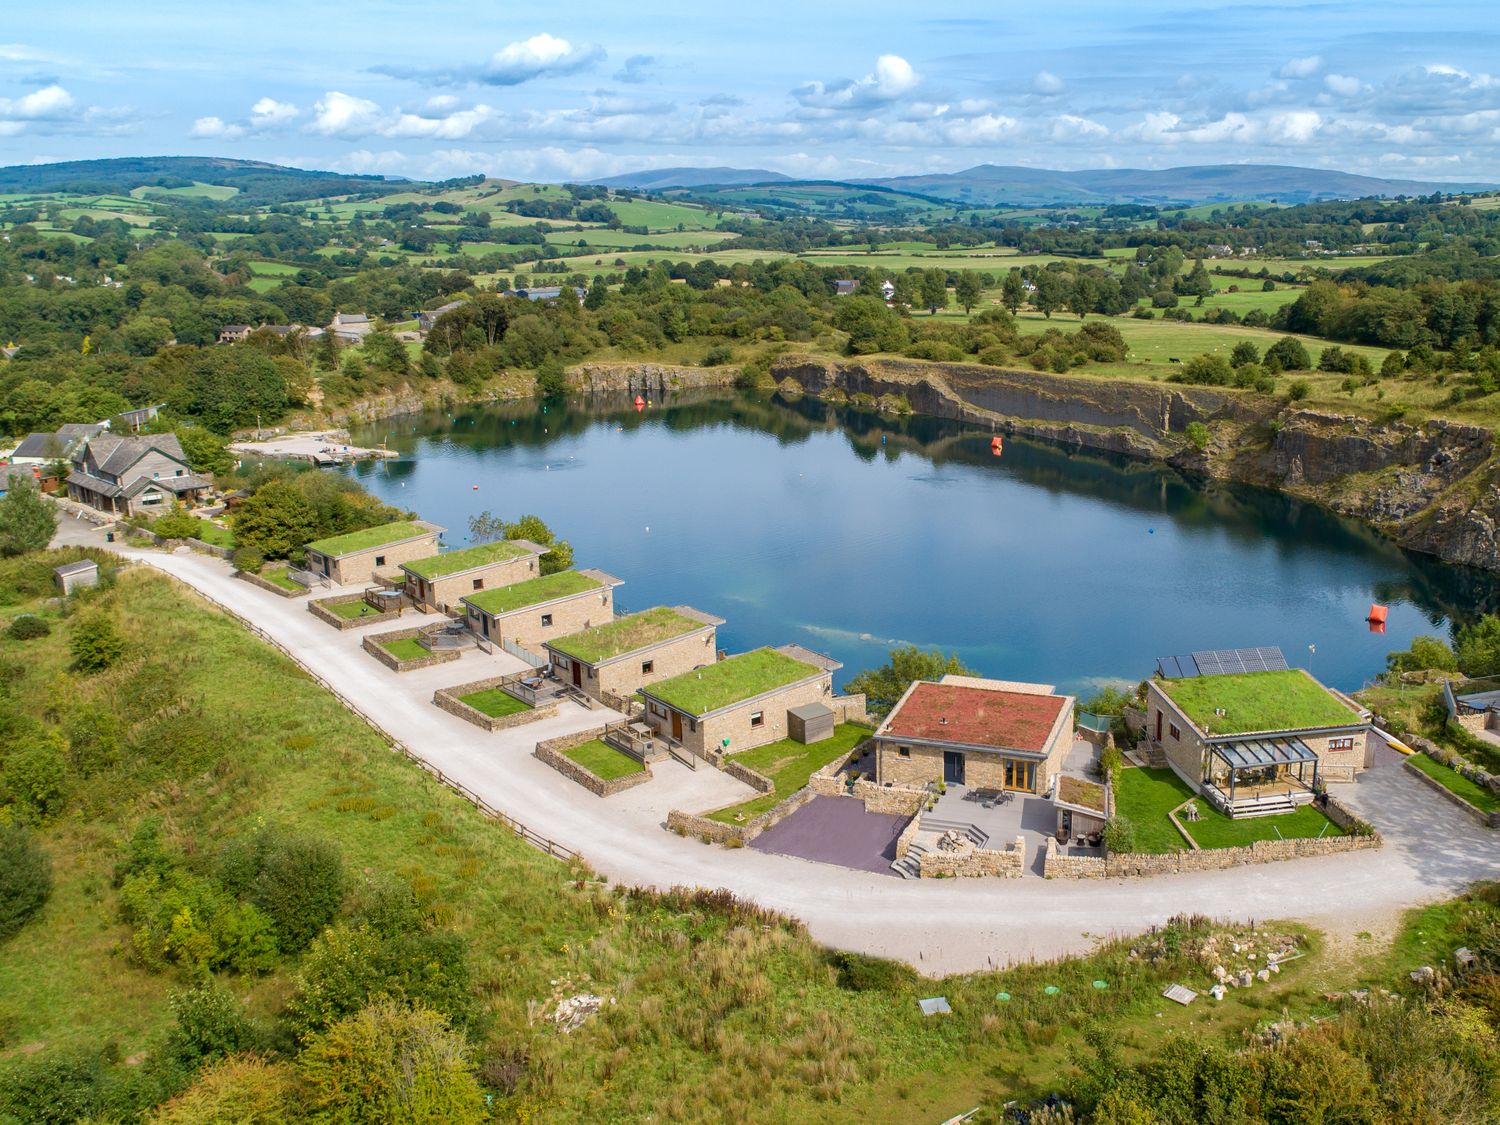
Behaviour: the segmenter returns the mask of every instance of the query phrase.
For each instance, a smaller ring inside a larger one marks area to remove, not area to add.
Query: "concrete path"
[[[1500,877],[1500,834],[1481,831],[1426,788],[1406,777],[1398,764],[1385,764],[1336,791],[1386,834],[1386,848],[1321,858],[1152,879],[1076,882],[1035,879],[904,881],[749,849],[727,850],[678,837],[660,827],[668,802],[706,810],[736,799],[716,771],[661,768],[662,778],[608,801],[594,797],[530,756],[541,723],[490,736],[430,704],[431,678],[453,684],[481,677],[475,653],[416,679],[398,676],[358,649],[359,630],[340,633],[307,613],[303,599],[286,600],[233,578],[227,563],[207,556],[126,550],[128,556],[171,574],[208,597],[233,609],[297,654],[393,737],[535,831],[582,853],[594,867],[614,881],[661,888],[676,885],[719,887],[804,920],[815,938],[829,945],[906,960],[929,973],[960,972],[1087,951],[1098,937],[1139,932],[1184,911],[1235,919],[1293,918],[1341,936],[1388,922],[1402,909],[1451,895],[1476,879]],[[599,713],[580,710],[552,722],[576,730],[596,723]],[[64,520],[64,538],[103,545],[102,538]]]

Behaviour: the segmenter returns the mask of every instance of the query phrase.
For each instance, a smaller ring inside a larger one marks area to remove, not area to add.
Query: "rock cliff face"
[[[1405,547],[1454,562],[1500,571],[1500,464],[1493,430],[1459,422],[1390,423],[1287,405],[1264,396],[1209,388],[904,360],[826,362],[788,358],[771,369],[778,384],[790,380],[810,394],[903,395],[916,412],[1173,464],[1187,471],[1279,489],[1368,522]],[[1201,450],[1189,443],[1184,432],[1195,421],[1209,428],[1210,442]]]
[[[569,369],[569,381],[586,394],[652,393],[695,388],[732,386],[739,372],[735,366],[695,367],[646,363],[585,363]]]

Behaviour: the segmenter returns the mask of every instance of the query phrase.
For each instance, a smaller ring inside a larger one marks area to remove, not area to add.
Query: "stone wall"
[[[1274,862],[1376,848],[1382,845],[1380,835],[1369,835],[1259,841],[1240,848],[1206,849],[1157,855],[1140,853],[1110,854],[1105,859],[1106,877],[1140,877],[1224,869],[1237,866]]]
[[[307,602],[308,609],[314,616],[340,630],[346,630],[395,621],[399,619],[401,612],[395,611],[349,619],[342,618],[328,610],[326,606],[348,604],[365,600],[362,593],[339,595]]]
[[[408,573],[406,587],[415,604],[428,606],[436,612],[462,609],[461,598],[488,589],[508,586],[538,576],[538,559],[529,555],[492,563],[455,574],[428,580]]]
[[[585,393],[597,395],[647,393],[707,387],[731,387],[740,372],[738,366],[696,367],[650,363],[583,363],[567,371],[569,381]]]
[[[1079,879],[1100,879],[1106,877],[1106,859],[1102,856],[1066,855],[1055,839],[1049,838],[1047,842],[1044,866],[1045,878]]]
[[[246,581],[259,588],[288,599],[302,596],[309,592],[306,587],[296,591],[290,590],[269,581],[258,574],[250,572],[235,570],[235,576]]]
[[[709,764],[748,785],[761,794],[773,792],[775,788],[774,782],[758,772],[716,751],[706,751],[700,757]]]
[[[913,815],[895,841],[895,859],[899,860],[906,857],[912,841],[920,830],[920,816]],[[870,809],[867,804],[866,811],[875,811]]]
[[[462,656],[461,649],[428,651],[426,656],[405,660],[399,659],[383,645],[389,642],[417,638],[424,632],[419,626],[367,636],[361,642],[363,649],[389,668],[399,673],[412,671],[457,660]]]
[[[339,585],[352,585],[373,582],[375,570],[392,571],[401,565],[438,554],[438,533],[432,532],[419,538],[356,552],[338,559],[330,559],[330,580]],[[309,565],[314,566],[312,560],[320,555],[316,552],[308,552]]]
[[[613,588],[606,585],[542,605],[525,607],[492,617],[489,638],[493,641],[504,639],[540,655],[544,641],[557,639],[596,625],[606,624],[614,619]],[[542,624],[545,617],[551,624]]]
[[[500,717],[489,716],[464,702],[458,697],[493,688],[498,688],[504,677],[495,677],[434,691],[433,703],[439,708],[492,733],[498,731],[512,728],[555,716],[558,710],[558,703],[548,703],[531,709]]]
[[[925,852],[920,858],[919,874],[920,878],[951,877],[982,877],[1021,878],[1024,872],[1026,853],[1024,837],[1017,837],[1008,848],[1002,851],[984,848],[978,848],[960,853]]]
[[[581,689],[606,704],[610,698],[630,698],[639,688],[716,663],[716,629],[711,628],[676,638],[641,653],[592,667],[581,661]],[[558,652],[552,659],[560,677],[571,683],[572,658]],[[648,674],[643,671],[643,664],[649,660],[653,670]]]
[[[599,777],[581,764],[566,756],[566,751],[602,737],[605,727],[600,727],[588,731],[578,732],[537,743],[533,751],[536,758],[600,797],[609,797],[651,780],[653,775],[648,765],[639,773],[607,780]]]

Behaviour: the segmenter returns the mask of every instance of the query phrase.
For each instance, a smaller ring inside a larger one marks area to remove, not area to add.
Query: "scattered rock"
[[[603,997],[587,993],[580,993],[559,1001],[552,1017],[553,1021],[564,1034],[568,1033],[580,1027],[607,1002]],[[612,997],[607,1003],[615,1003]]]

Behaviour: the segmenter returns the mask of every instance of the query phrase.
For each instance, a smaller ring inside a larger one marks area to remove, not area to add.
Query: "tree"
[[[1451,647],[1442,638],[1432,635],[1417,635],[1412,641],[1408,649],[1387,653],[1387,669],[1395,673],[1433,670],[1446,671],[1457,671],[1459,667],[1458,658]]]
[[[1002,303],[1012,314],[1016,313],[1025,301],[1025,290],[1019,270],[1012,269],[1007,273],[1002,286]]]
[[[1269,347],[1265,354],[1266,361],[1276,360],[1279,365],[1278,370],[1285,371],[1311,370],[1312,362],[1305,346],[1293,336],[1284,336]]]
[[[227,450],[225,441],[222,437],[201,426],[183,423],[173,427],[173,431],[178,438],[189,466],[194,472],[221,475],[231,473],[235,466],[235,459]]]
[[[237,1055],[211,1063],[199,1072],[193,1084],[155,1111],[150,1118],[152,1125],[202,1125],[206,1123],[242,1125],[282,1125],[297,1118],[293,1072],[288,1064],[268,1062],[252,1055]]]
[[[58,525],[54,507],[43,498],[37,485],[23,476],[12,476],[9,489],[0,500],[0,556],[12,556],[43,549],[50,543]]]
[[[982,295],[982,284],[977,274],[971,271],[963,271],[958,274],[955,287],[955,295],[957,302],[967,314],[980,302]]]
[[[100,611],[80,618],[74,628],[70,644],[70,651],[75,669],[84,672],[98,672],[110,667],[124,652],[125,644],[116,627],[112,618]]]
[[[169,510],[156,518],[152,530],[164,539],[186,539],[195,537],[198,532],[198,520],[187,511],[180,501],[174,501]]]
[[[550,399],[558,399],[566,396],[568,388],[566,371],[562,363],[554,358],[549,358],[539,365],[536,372],[536,390],[539,397]]]
[[[946,308],[949,303],[946,272],[942,269],[934,268],[922,272],[920,283],[921,304],[929,309],[930,315],[934,315],[941,308]]]
[[[345,884],[342,855],[334,843],[313,837],[291,837],[269,840],[260,861],[260,869],[252,890],[251,900],[275,925],[283,951],[295,952],[305,948],[330,921],[344,898]]]
[[[1242,340],[1237,342],[1231,352],[1230,361],[1233,367],[1238,368],[1248,364],[1258,364],[1260,360],[1259,350],[1253,342],[1248,340]]]
[[[261,486],[238,507],[234,519],[234,530],[237,543],[256,548],[264,558],[278,559],[291,557],[316,536],[318,527],[318,513],[304,493],[287,481],[273,480]]]
[[[481,1091],[465,1055],[466,1041],[440,1014],[423,1008],[411,1008],[383,998],[311,1038],[298,1060],[309,1121],[335,1123],[378,1121],[398,1125],[415,1125],[435,1121],[466,1125],[486,1120]]]
[[[283,373],[275,361],[257,349],[244,347],[205,349],[190,363],[186,391],[173,405],[201,419],[208,428],[220,433],[262,422],[268,422],[280,417],[289,404],[288,388]]]
[[[924,650],[915,645],[905,645],[893,649],[885,665],[862,671],[848,682],[847,691],[854,694],[863,693],[870,709],[880,713],[888,712],[912,683],[918,680],[938,680],[945,674],[974,675],[973,671],[965,666],[955,654],[945,655],[938,649]]]
[[[1500,616],[1486,614],[1473,624],[1461,627],[1456,634],[1456,653],[1459,668],[1468,676],[1475,678],[1500,675]]]
[[[50,896],[53,884],[50,858],[41,846],[34,833],[19,823],[0,823],[0,942],[21,928],[45,903]]]
[[[1035,288],[1031,296],[1031,302],[1033,306],[1043,312],[1045,317],[1050,319],[1051,315],[1063,307],[1066,295],[1066,288],[1062,276],[1055,271],[1044,269],[1036,273]]]

